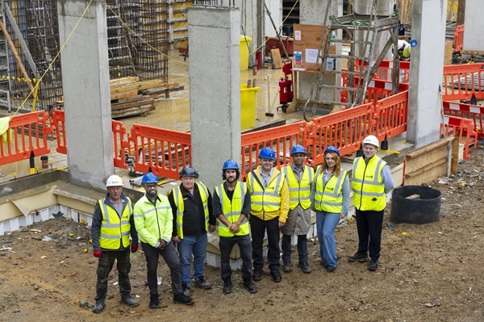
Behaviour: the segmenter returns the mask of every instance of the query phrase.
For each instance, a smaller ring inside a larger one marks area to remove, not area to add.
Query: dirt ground
[[[150,321],[157,319],[168,321],[237,321],[249,319],[255,321],[393,321],[484,321],[484,290],[483,257],[484,233],[483,211],[484,174],[482,150],[473,150],[471,159],[460,163],[458,175],[447,180],[442,178],[428,184],[442,193],[440,221],[423,225],[399,224],[389,228],[389,205],[385,216],[380,267],[377,272],[369,272],[365,264],[347,262],[346,257],[357,251],[356,223],[345,223],[337,229],[338,254],[341,258],[337,271],[328,274],[319,264],[317,240],[310,244],[311,264],[315,271],[307,275],[298,270],[283,275],[283,281],[278,284],[272,282],[269,275],[257,284],[259,293],[251,295],[242,287],[240,272],[233,272],[234,293],[224,296],[218,268],[207,267],[206,274],[215,287],[207,291],[196,289],[193,294],[195,305],[190,307],[173,303],[167,266],[162,263],[159,275],[163,278],[160,288],[161,300],[168,304],[167,308],[156,310],[148,309],[148,291],[145,285],[145,259],[141,252],[132,255],[132,268],[131,277],[133,294],[142,304],[133,309],[119,303],[118,287],[114,285],[118,276],[113,268],[105,310],[99,315],[92,314],[89,307],[94,302],[97,260],[91,253],[89,229],[84,225],[61,218],[26,227],[22,230],[0,237],[0,321],[92,321],[104,319]],[[293,252],[293,261],[297,263],[297,255]]]

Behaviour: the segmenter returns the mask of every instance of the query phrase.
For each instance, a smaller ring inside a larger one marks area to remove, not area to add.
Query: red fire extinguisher
[[[293,101],[294,97],[293,84],[293,80],[289,78],[288,74],[292,76],[292,60],[287,60],[283,65],[282,69],[284,73],[284,77],[281,77],[279,83],[279,90],[280,102],[281,106],[280,107],[285,114],[288,107],[288,103]]]

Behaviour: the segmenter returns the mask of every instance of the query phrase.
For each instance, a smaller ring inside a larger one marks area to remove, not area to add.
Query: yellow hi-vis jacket
[[[139,199],[134,208],[134,222],[141,241],[155,247],[160,239],[164,239],[167,243],[171,240],[173,228],[173,216],[170,204],[167,197],[158,193],[155,206],[146,195]]]
[[[288,183],[290,202],[289,206],[291,210],[295,209],[300,203],[303,209],[308,209],[311,205],[311,186],[313,181],[314,175],[314,169],[308,166],[304,166],[304,169],[301,178],[300,182],[295,174],[291,165],[289,165],[282,168],[282,170]]]
[[[184,206],[183,195],[179,186],[173,192],[173,197],[175,204],[177,208],[176,222],[177,234],[180,239],[183,239],[183,220]],[[209,220],[208,197],[208,188],[201,182],[194,182],[198,187],[202,201],[205,219],[205,228],[207,232],[209,231],[208,224]]]
[[[233,193],[232,200],[229,199],[226,193],[224,188],[224,184],[216,187],[215,191],[218,196],[221,203],[222,212],[226,219],[231,223],[236,223],[240,218],[244,203],[244,200],[247,193],[247,185],[242,182],[237,182]],[[239,232],[235,233],[231,232],[229,227],[228,227],[220,221],[218,221],[218,228],[219,236],[223,237],[244,236],[249,234],[249,223],[247,215],[239,227]]]
[[[324,186],[324,172],[321,165],[319,165],[316,171],[315,186],[314,204],[314,208],[318,211],[322,211],[330,213],[336,213],[341,214],[343,210],[343,200],[342,189],[345,179],[347,172],[343,170],[340,171],[340,175],[337,177],[333,175]]]
[[[386,200],[385,189],[382,177],[382,169],[387,163],[375,155],[366,164],[364,157],[360,157],[356,158],[353,164],[351,185],[353,193],[355,208],[362,211],[380,211],[384,209],[386,205]]]
[[[120,218],[118,214],[114,208],[108,206],[104,203],[104,199],[98,200],[102,217],[102,222],[100,232],[99,242],[102,249],[113,250],[118,250],[122,244],[125,249],[129,246],[129,238],[131,226],[130,225],[130,217],[132,213],[132,206],[131,201],[127,196],[127,205],[125,206]]]
[[[248,174],[247,181],[248,188],[251,193],[251,214],[265,221],[271,220],[278,217],[280,222],[285,223],[286,221],[289,210],[289,195],[288,186],[284,175],[278,170],[274,168],[265,190],[262,185],[262,179],[260,175],[260,166]]]

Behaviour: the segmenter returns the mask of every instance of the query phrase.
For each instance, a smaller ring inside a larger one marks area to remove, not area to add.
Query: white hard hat
[[[380,143],[378,139],[373,135],[369,135],[362,141],[363,145],[368,144],[370,144],[378,148],[380,147]]]
[[[119,186],[123,186],[123,180],[117,175],[112,175],[107,179],[106,183],[106,187],[112,187]]]

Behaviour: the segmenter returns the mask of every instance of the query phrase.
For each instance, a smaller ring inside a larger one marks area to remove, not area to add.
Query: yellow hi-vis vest
[[[316,171],[315,185],[314,204],[316,210],[331,213],[336,213],[341,214],[343,209],[343,200],[342,189],[343,185],[347,172],[343,170],[340,171],[340,175],[337,177],[333,175],[324,186],[324,172],[320,164]]]
[[[130,223],[129,221],[132,214],[132,208],[131,201],[127,196],[127,205],[125,206],[120,218],[115,209],[110,206],[108,207],[104,202],[104,198],[98,201],[100,207],[102,218],[102,223],[101,225],[99,242],[102,249],[113,250],[118,250],[121,246],[121,241],[124,248],[129,247]]]
[[[351,184],[354,197],[354,204],[356,209],[363,211],[380,211],[384,209],[386,205],[386,198],[382,176],[382,169],[387,163],[375,155],[369,161],[367,165],[363,157],[356,158],[353,164],[352,174],[352,182]]]
[[[288,182],[290,201],[290,210],[294,209],[300,204],[303,209],[308,209],[311,205],[310,195],[311,197],[311,185],[313,181],[314,173],[314,169],[308,166],[305,166],[301,178],[300,183],[292,168],[290,164],[282,169]]]
[[[179,238],[183,239],[183,222],[184,204],[182,192],[180,186],[173,191],[174,200],[177,210],[176,220],[177,234]],[[208,190],[206,186],[201,182],[195,182],[198,188],[202,201],[205,219],[205,228],[208,233],[209,210],[208,212]]]
[[[281,191],[285,180],[285,176],[280,172],[270,181],[264,189],[261,183],[257,180],[259,180],[253,169],[248,175],[248,179],[253,191],[251,191],[251,210],[255,212],[275,212],[279,210],[281,205]]]
[[[233,193],[232,200],[229,199],[226,193],[224,188],[224,184],[216,187],[215,190],[220,200],[223,214],[230,223],[236,223],[240,218],[244,203],[245,197],[247,193],[247,187],[245,183],[241,182],[237,182],[236,186]],[[229,227],[220,221],[218,221],[218,228],[219,236],[223,237],[244,236],[249,234],[249,222],[247,216],[244,219],[239,227],[239,232],[235,233],[231,232]]]

